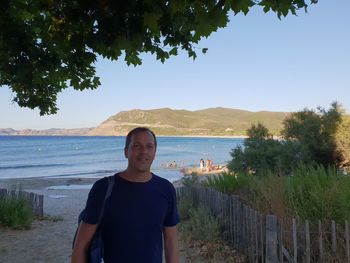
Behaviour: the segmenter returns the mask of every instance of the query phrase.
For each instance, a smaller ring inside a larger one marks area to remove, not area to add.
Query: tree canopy
[[[343,111],[340,105],[336,102],[333,102],[329,110],[319,107],[317,111],[306,109],[305,110],[293,113],[283,121],[284,127],[281,133],[286,140],[296,140],[301,144],[312,160],[325,166],[333,165],[338,166],[343,162],[343,155],[338,151],[337,146],[336,135],[342,122],[342,117]]]
[[[111,60],[116,60],[123,56],[128,65],[139,65],[143,62],[140,57],[140,53],[151,53],[159,60],[163,62],[170,57],[176,55],[179,49],[185,50],[191,58],[196,59],[196,45],[203,37],[207,37],[218,29],[226,26],[229,20],[229,12],[246,14],[255,5],[261,6],[264,12],[273,11],[280,18],[290,13],[295,15],[299,9],[306,9],[308,5],[317,2],[317,0],[206,0],[201,1],[191,0],[176,0],[172,1],[144,0],[113,1],[109,0],[76,0],[72,1],[56,0],[2,0],[0,8],[0,86],[8,86],[14,94],[14,100],[20,107],[38,108],[41,115],[56,113],[58,109],[56,104],[57,94],[70,86],[77,90],[94,89],[100,85],[100,80],[96,73],[94,64],[98,55]],[[207,49],[203,48],[201,52],[205,53]]]

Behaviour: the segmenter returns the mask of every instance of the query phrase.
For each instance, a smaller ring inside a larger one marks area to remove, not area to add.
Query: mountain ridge
[[[219,107],[192,111],[183,109],[160,108],[148,110],[134,109],[127,111],[121,111],[109,117],[96,127],[87,128],[65,129],[60,129],[54,128],[43,130],[25,129],[21,130],[17,130],[10,128],[0,129],[0,135],[37,135],[42,136],[46,135],[59,136],[123,136],[134,127],[141,126],[146,126],[151,128],[157,135],[170,136],[244,136],[247,129],[253,124],[262,123],[269,129],[272,134],[278,135],[282,127],[282,122],[289,112],[260,111],[254,112],[245,110]]]
[[[289,112],[276,112],[264,111],[254,112],[243,110],[218,107],[216,108],[209,108],[200,110],[192,111],[182,109],[178,110],[174,110],[169,108],[164,108],[148,110],[135,109],[128,111],[123,111],[111,116],[95,128],[90,131],[87,135],[125,135],[131,129],[138,126],[146,126],[154,130],[157,135],[198,136],[238,136],[245,135],[246,130],[254,123],[262,122],[273,134],[278,135],[282,127],[282,122]]]

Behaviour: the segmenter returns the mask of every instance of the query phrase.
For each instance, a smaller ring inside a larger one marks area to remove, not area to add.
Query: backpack
[[[97,229],[91,241],[88,254],[88,262],[101,262],[101,261],[103,257],[103,248],[104,248],[103,244],[102,235],[100,227],[100,223],[102,222],[104,211],[106,201],[110,196],[112,192],[115,181],[115,176],[109,176],[108,179],[108,184],[105,196],[102,205],[98,220],[97,227]],[[79,215],[78,220],[78,226],[77,228],[73,239],[72,248],[74,247],[75,242],[79,226],[86,213],[85,209],[83,209]]]

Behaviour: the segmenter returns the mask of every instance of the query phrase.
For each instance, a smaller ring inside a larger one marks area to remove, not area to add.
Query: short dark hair
[[[131,142],[131,139],[133,135],[139,132],[148,132],[153,136],[154,140],[154,145],[156,149],[157,147],[157,141],[155,133],[153,131],[146,127],[136,127],[127,134],[125,144],[125,148],[126,150],[129,146]]]

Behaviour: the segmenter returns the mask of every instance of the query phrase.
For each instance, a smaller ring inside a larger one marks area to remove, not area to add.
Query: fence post
[[[234,233],[234,244],[236,248],[239,246],[239,237],[238,228],[239,230],[238,223],[239,225],[238,216],[238,198],[236,195],[234,198],[234,212],[233,217],[234,225],[233,229]]]
[[[0,198],[3,198],[7,197],[7,189],[1,189],[0,187]]]
[[[263,215],[259,213],[259,217],[260,231],[260,243],[261,241],[260,246],[261,257],[261,262],[263,262],[265,250],[264,235],[264,217]]]
[[[346,248],[347,262],[349,263],[350,261],[350,251],[349,236],[349,227],[348,222],[349,221],[345,220],[345,234]]]
[[[331,224],[332,228],[332,251],[334,254],[335,256],[337,249],[337,245],[336,230],[336,224],[334,220],[331,221],[332,226]]]
[[[305,236],[306,252],[306,263],[310,263],[311,262],[310,247],[310,237],[309,224],[308,220],[306,220],[305,225]]]
[[[273,263],[278,262],[278,252],[277,254],[278,248],[278,241],[277,243],[278,235],[278,221],[276,216],[274,215],[267,215],[266,218],[266,255],[265,262],[268,263]]]
[[[324,262],[323,251],[323,235],[322,224],[320,220],[318,222],[318,226],[319,234],[318,232],[319,242],[319,249],[320,257],[319,262],[322,263]]]
[[[297,263],[298,252],[297,245],[297,225],[296,220],[294,217],[292,220],[292,229],[293,233],[292,231],[293,239],[293,258],[295,263]]]

